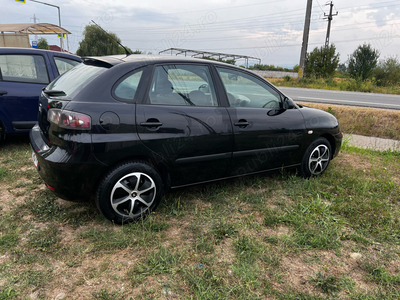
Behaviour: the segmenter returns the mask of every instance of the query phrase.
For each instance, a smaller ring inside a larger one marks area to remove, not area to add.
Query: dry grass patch
[[[373,108],[353,107],[337,105],[333,105],[310,103],[304,103],[298,102],[301,104],[310,107],[316,108],[330,112],[338,119],[341,129],[345,133],[354,134],[400,140],[400,111],[396,110],[377,109]]]

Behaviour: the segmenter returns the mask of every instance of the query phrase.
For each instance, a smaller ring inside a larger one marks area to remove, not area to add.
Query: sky
[[[73,34],[69,36],[69,51],[75,53],[83,36],[84,28],[93,20],[106,30],[117,34],[123,44],[134,50],[138,49],[147,53],[157,54],[164,49],[179,48],[218,52],[256,57],[261,59],[262,64],[272,65],[290,68],[299,63],[302,42],[307,0],[222,0],[182,1],[149,0],[143,1],[103,0],[39,0],[60,7],[62,26]],[[330,43],[335,45],[340,57],[341,63],[345,63],[350,55],[360,45],[367,43],[381,52],[380,59],[398,55],[400,51],[400,1],[370,0],[334,0],[333,14],[338,13],[331,22]],[[59,24],[57,8],[26,0],[25,4],[10,0],[0,0],[0,24],[17,23],[32,23],[35,14],[37,22]],[[324,16],[329,13],[329,2],[322,0],[313,0],[308,52],[325,44],[328,23]],[[49,44],[59,44],[59,40],[54,36],[46,35]],[[245,64],[240,59],[236,64]],[[32,35],[31,41],[36,38]]]

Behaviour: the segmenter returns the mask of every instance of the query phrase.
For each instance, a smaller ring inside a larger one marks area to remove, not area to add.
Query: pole
[[[328,18],[324,18],[324,19],[328,19],[328,25],[326,38],[325,43],[325,47],[328,47],[329,45],[330,32],[331,26],[331,22],[334,16],[338,15],[338,13],[337,11],[335,15],[332,15],[333,6],[333,2],[331,1],[329,5],[330,5],[330,11],[329,15],[323,14]]]
[[[55,5],[39,1],[35,0],[28,0],[30,1],[46,5],[50,6],[55,7],[58,9],[59,25],[60,29],[61,27],[61,22],[60,11],[60,7]],[[60,37],[60,45],[61,53],[63,49],[62,44],[62,40]],[[62,29],[61,30],[60,34],[62,35],[63,34]]]
[[[303,34],[303,39],[301,53],[299,69],[299,77],[302,78],[304,73],[305,64],[307,51],[309,35],[310,25],[312,6],[312,0],[307,0],[307,4],[305,22]]]

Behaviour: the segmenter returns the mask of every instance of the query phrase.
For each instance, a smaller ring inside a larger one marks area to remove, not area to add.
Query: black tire
[[[300,174],[304,177],[308,178],[312,176],[319,176],[327,169],[330,162],[332,156],[331,147],[330,143],[324,138],[318,138],[310,145],[304,155],[300,168]]]
[[[98,209],[106,218],[115,223],[120,224],[128,223],[143,218],[157,207],[162,197],[163,191],[163,185],[162,180],[158,172],[150,165],[143,161],[131,161],[117,166],[110,171],[101,181],[97,189],[96,198],[96,204]]]

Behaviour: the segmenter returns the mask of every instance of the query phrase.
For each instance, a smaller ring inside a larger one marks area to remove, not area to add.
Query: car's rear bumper
[[[38,162],[37,169],[41,178],[43,179],[47,187],[51,189],[57,196],[63,199],[73,201],[85,201],[94,196],[96,185],[100,177],[105,170],[105,166],[95,159],[91,151],[91,143],[81,143],[73,142],[69,143],[69,147],[63,148],[56,146],[48,146],[38,126],[34,126],[30,133],[30,140],[33,151],[35,154]]]

